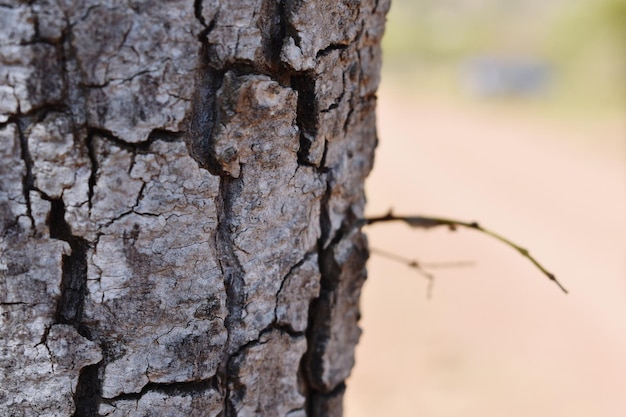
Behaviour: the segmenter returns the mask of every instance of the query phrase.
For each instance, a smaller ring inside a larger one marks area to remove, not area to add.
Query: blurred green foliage
[[[551,86],[541,100],[549,106],[582,110],[586,112],[622,110],[626,104],[626,0],[393,0],[388,19],[387,31],[383,42],[385,74],[394,73],[394,80],[434,91],[463,95],[458,74],[466,60],[483,56],[511,58],[519,57],[543,62],[552,69]]]

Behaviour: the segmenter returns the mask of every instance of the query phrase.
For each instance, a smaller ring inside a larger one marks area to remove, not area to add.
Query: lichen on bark
[[[269,416],[340,415],[344,383],[354,362],[354,347],[358,340],[359,294],[365,276],[366,242],[354,221],[363,215],[363,182],[371,167],[376,140],[374,111],[386,1],[296,1],[242,0],[234,3],[211,0],[142,1],[44,0],[35,2],[12,1],[0,5],[0,346],[0,414],[26,416],[135,416],[152,415]]]

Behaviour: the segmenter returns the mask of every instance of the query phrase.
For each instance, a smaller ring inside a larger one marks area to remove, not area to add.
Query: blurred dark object
[[[518,97],[539,95],[546,92],[550,85],[552,77],[552,71],[549,65],[541,61],[521,58],[497,57],[482,56],[468,60],[461,67],[461,80],[464,88],[473,95],[480,97],[498,97],[503,96]]]

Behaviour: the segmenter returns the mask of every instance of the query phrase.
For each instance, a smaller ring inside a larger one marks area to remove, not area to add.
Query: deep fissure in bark
[[[228,330],[228,339],[226,344],[225,355],[218,371],[220,383],[220,390],[223,394],[224,407],[223,411],[224,417],[237,416],[230,395],[230,369],[232,359],[236,356],[235,352],[241,349],[232,338],[234,332],[240,325],[245,299],[243,275],[244,273],[234,251],[230,230],[231,225],[232,199],[241,192],[241,179],[235,179],[225,176],[220,178],[220,198],[217,202],[219,224],[215,233],[218,256],[217,260],[223,276],[226,295],[226,303],[227,315],[225,319],[225,326]]]
[[[18,134],[20,145],[21,158],[24,162],[25,166],[25,174],[22,179],[22,190],[26,205],[26,213],[31,223],[31,227],[35,230],[35,221],[32,214],[32,209],[30,195],[30,191],[34,189],[34,179],[32,171],[33,167],[33,161],[28,146],[28,141],[24,134],[22,122],[23,121],[19,120],[15,124]]]
[[[190,117],[190,123],[189,132],[187,136],[187,145],[191,155],[198,162],[200,166],[208,170],[214,175],[218,175],[221,170],[218,163],[211,151],[211,144],[213,131],[217,117],[216,94],[223,82],[225,71],[217,71],[211,68],[208,63],[206,42],[204,42],[202,48],[203,64],[199,71],[197,85],[194,95],[192,113]]]
[[[86,327],[81,324],[85,296],[87,289],[86,283],[87,279],[87,254],[88,244],[85,239],[72,235],[71,228],[65,220],[65,206],[61,198],[50,200],[51,208],[48,218],[48,224],[51,238],[66,241],[70,245],[71,255],[62,255],[62,265],[61,294],[57,304],[56,323],[69,324],[76,328],[83,337],[90,338],[90,333]]]
[[[341,269],[334,257],[334,247],[344,234],[338,233],[332,243],[324,249],[321,249],[319,255],[319,265],[321,274],[320,289],[320,295],[311,303],[309,311],[309,325],[307,329],[307,339],[309,346],[306,354],[305,367],[309,385],[312,390],[319,390],[321,385],[319,379],[323,370],[321,360],[322,351],[316,350],[322,346],[325,340],[330,339],[329,312],[328,306],[333,293],[337,286]]]
[[[150,147],[155,141],[172,142],[179,141],[184,136],[183,132],[172,131],[165,129],[152,129],[145,140],[137,142],[128,142],[114,135],[111,131],[101,128],[91,126],[87,126],[88,130],[87,137],[87,144],[89,152],[94,152],[93,158],[96,158],[95,150],[91,150],[94,137],[97,136],[107,140],[111,142],[119,148],[138,153],[150,153]],[[99,167],[96,159],[95,170]]]
[[[201,0],[194,0],[194,15],[195,17],[205,29],[206,30],[202,32],[201,32],[200,36],[206,36],[206,35],[205,31],[207,30],[208,26],[203,16],[202,15],[203,5],[203,1]]]
[[[331,391],[327,393],[323,393],[315,391],[312,393],[307,410],[307,417],[326,417],[330,415],[341,415],[343,408],[343,396],[346,390],[346,386],[345,383],[341,383]]]
[[[286,25],[284,0],[264,0],[261,8],[262,12],[259,24],[262,35],[262,40],[264,57],[271,72],[281,72],[282,63],[281,65],[280,55],[283,45],[283,41],[287,30]]]
[[[93,141],[94,137],[94,132],[90,132],[87,136],[86,141],[87,152],[90,162],[91,166],[91,170],[90,175],[88,181],[88,206],[91,211],[93,205],[93,201],[94,191],[96,184],[98,176],[99,165],[97,156],[96,151],[94,147]]]
[[[310,302],[308,317],[308,324],[306,332],[307,344],[307,350],[300,364],[301,374],[304,375],[307,394],[306,408],[308,417],[326,417],[332,410],[335,414],[342,406],[342,398],[346,388],[344,381],[328,391],[323,380],[324,366],[323,357],[326,346],[331,337],[331,317],[333,306],[333,301],[337,291],[342,272],[342,266],[338,264],[335,258],[335,248],[356,226],[357,217],[349,209],[339,229],[331,236],[331,224],[329,214],[329,202],[332,192],[333,172],[327,171],[327,189],[321,200],[320,223],[321,234],[318,243],[318,264],[321,275],[319,296]]]
[[[98,408],[101,401],[100,391],[101,383],[99,376],[100,364],[86,366],[82,369],[81,369],[74,397],[75,411],[72,417],[98,417]]]
[[[110,399],[101,399],[104,404],[113,404],[119,401],[137,401],[146,394],[150,392],[156,392],[166,394],[169,396],[182,396],[200,394],[209,390],[218,388],[219,386],[218,378],[214,377],[205,380],[163,383],[149,382],[137,393],[125,393]]]
[[[55,318],[56,323],[72,325],[84,337],[91,340],[93,336],[87,326],[82,323],[82,319],[85,297],[87,290],[87,257],[88,243],[85,239],[73,235],[70,226],[65,219],[65,206],[61,198],[50,200],[51,208],[47,221],[51,238],[66,241],[71,247],[71,255],[62,255],[62,262],[61,293],[58,300]],[[96,417],[98,408],[101,401],[100,393],[101,381],[99,375],[100,363],[81,368],[74,396],[75,412],[73,417]]]
[[[298,162],[303,165],[314,165],[309,160],[309,152],[313,142],[316,138],[318,129],[317,110],[318,104],[315,92],[315,79],[312,73],[304,73],[293,74],[291,80],[291,87],[298,92],[297,109],[297,113],[296,122],[300,130],[300,148],[298,152]]]
[[[221,204],[218,204],[218,217],[219,223],[216,235],[219,254],[218,261],[224,277],[224,283],[226,291],[226,303],[228,314],[225,320],[225,324],[227,329],[231,330],[240,323],[245,301],[244,285],[243,276],[244,272],[235,253],[231,235],[232,219],[232,201],[236,196],[240,194],[242,185],[242,178],[237,179],[233,179],[229,177],[221,177],[220,190]],[[231,355],[233,348],[236,350],[240,347],[234,347],[230,338],[227,350]]]
[[[315,403],[314,398],[316,391],[314,385],[315,373],[319,371],[319,366],[316,368],[312,362],[315,362],[316,352],[314,352],[317,346],[314,342],[317,336],[316,333],[318,330],[316,324],[320,310],[320,304],[323,298],[327,296],[329,290],[324,282],[328,280],[328,268],[323,267],[329,249],[325,247],[331,228],[328,205],[332,191],[331,180],[332,176],[332,172],[328,172],[326,182],[326,190],[320,202],[320,237],[317,242],[318,254],[318,263],[321,276],[319,295],[311,301],[308,311],[308,321],[306,333],[307,349],[300,362],[299,373],[306,391],[306,398],[305,407],[308,417],[314,417]]]

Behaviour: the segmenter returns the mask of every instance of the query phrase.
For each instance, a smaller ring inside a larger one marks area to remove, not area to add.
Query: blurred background
[[[392,416],[446,417],[450,416],[511,417],[624,417],[626,407],[626,0],[393,0],[384,41],[384,63],[378,113],[380,143],[374,170],[367,183],[368,215],[382,215],[392,207],[397,214],[423,214],[478,222],[529,249],[571,292],[567,296],[514,250],[487,236],[470,230],[413,230],[399,224],[377,224],[366,228],[371,247],[423,262],[473,261],[473,267],[429,269],[436,276],[431,298],[427,298],[429,282],[407,266],[373,253],[368,264],[369,278],[362,293],[363,332],[357,352],[357,364],[348,383],[345,404],[346,417]]]

